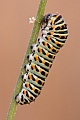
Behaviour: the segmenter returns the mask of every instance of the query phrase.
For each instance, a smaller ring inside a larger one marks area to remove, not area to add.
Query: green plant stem
[[[22,85],[22,78],[21,80],[22,73],[24,73],[25,72],[23,68],[24,64],[27,64],[28,62],[28,60],[26,58],[27,55],[31,53],[30,46],[35,43],[36,43],[36,39],[37,39],[40,27],[40,25],[44,12],[47,1],[48,0],[40,0],[40,2],[37,14],[35,24],[34,22],[34,26],[32,32],[32,33],[28,47],[27,51],[25,55],[23,63],[21,69],[20,74],[18,78],[18,79],[14,92],[12,100],[10,106],[9,111],[7,117],[7,119],[5,120],[14,120],[15,112],[16,114],[17,104],[15,100],[15,96],[21,91]]]

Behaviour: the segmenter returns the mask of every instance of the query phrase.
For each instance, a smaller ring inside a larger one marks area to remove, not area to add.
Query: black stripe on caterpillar
[[[38,39],[36,44],[32,45],[31,46],[32,53],[26,57],[29,59],[29,63],[25,65],[24,66],[25,72],[26,70],[25,74],[22,75],[23,85],[21,92],[15,97],[16,101],[22,105],[26,104],[30,104],[33,101],[35,101],[36,97],[40,94],[43,87],[45,83],[45,80],[48,75],[50,69],[57,53],[58,53],[60,48],[64,45],[66,40],[68,36],[68,32],[67,25],[64,21],[64,20],[61,15],[57,14],[48,14],[44,16],[41,23],[41,35]]]

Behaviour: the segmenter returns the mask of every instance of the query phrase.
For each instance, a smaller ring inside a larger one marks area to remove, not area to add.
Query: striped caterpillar
[[[45,83],[45,80],[48,75],[50,69],[55,58],[57,53],[59,52],[60,48],[64,45],[66,40],[68,36],[68,32],[67,25],[64,21],[64,20],[61,15],[57,14],[48,14],[44,16],[41,23],[41,35],[38,39],[36,43],[36,44],[31,45],[31,47],[32,53],[27,56],[28,60],[29,58],[29,63],[24,66],[26,73],[22,75],[23,85],[22,89],[19,94],[15,97],[16,102],[22,105],[26,104],[30,104],[33,100],[34,102],[36,98],[40,94],[43,87]]]

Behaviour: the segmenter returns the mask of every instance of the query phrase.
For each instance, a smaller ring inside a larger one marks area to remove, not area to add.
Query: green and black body
[[[38,39],[36,43],[36,44],[31,45],[31,47],[32,53],[27,56],[27,58],[29,61],[29,63],[24,66],[26,73],[22,75],[23,85],[21,92],[15,97],[16,101],[17,102],[22,105],[26,104],[30,104],[33,100],[34,102],[36,98],[40,94],[43,87],[45,83],[45,80],[48,75],[50,69],[55,58],[57,53],[59,52],[60,48],[64,45],[66,40],[68,36],[68,32],[67,25],[64,21],[64,20],[61,15],[57,14],[48,14],[44,16],[41,23],[41,35]]]

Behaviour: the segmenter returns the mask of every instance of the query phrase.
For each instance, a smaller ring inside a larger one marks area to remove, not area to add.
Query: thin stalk
[[[44,12],[47,1],[48,0],[40,0],[40,2],[37,14],[35,24],[34,22],[34,26],[32,32],[32,33],[28,47],[24,58],[23,63],[21,68],[19,77],[18,78],[16,86],[14,92],[10,106],[8,114],[6,120],[14,120],[15,112],[16,114],[17,105],[18,105],[15,100],[15,96],[21,91],[22,85],[22,77],[21,79],[22,73],[24,73],[25,72],[23,68],[24,64],[27,64],[28,62],[27,58],[26,57],[27,55],[31,53],[30,46],[35,43],[36,43],[36,39],[37,39],[40,27],[40,25]]]

